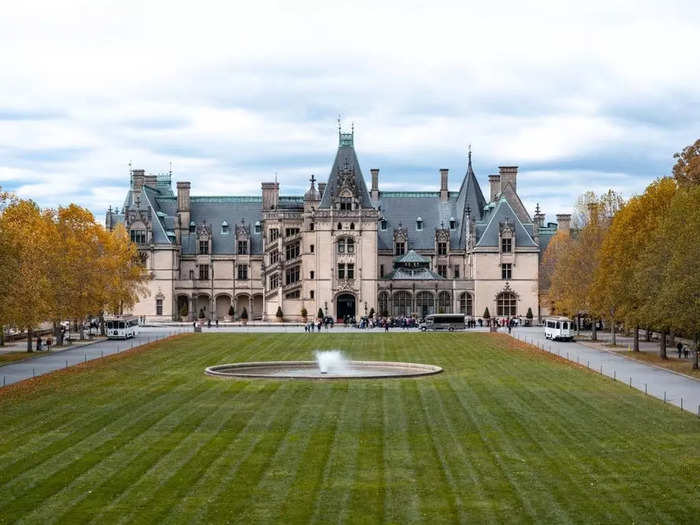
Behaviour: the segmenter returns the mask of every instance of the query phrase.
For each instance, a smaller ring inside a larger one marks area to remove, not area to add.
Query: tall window
[[[314,290],[310,290],[310,298],[313,299],[314,299],[315,295],[315,291]]]
[[[199,279],[202,280],[208,280],[209,278],[209,265],[199,265]]]
[[[447,243],[445,242],[438,242],[438,255],[442,256],[447,255]]]
[[[378,314],[381,316],[388,316],[388,296],[387,292],[380,292],[378,299]]]
[[[276,241],[279,237],[279,229],[277,228],[270,228],[269,231],[269,238],[270,242],[272,242]]]
[[[271,289],[279,287],[280,282],[280,278],[279,273],[273,273],[269,278],[269,286]]]
[[[337,269],[338,279],[342,280],[347,279],[354,279],[354,264],[352,263],[347,264],[339,263]]]
[[[396,242],[395,245],[395,255],[404,255],[405,253],[405,243],[403,242]]]
[[[191,221],[189,225],[189,233],[194,233],[195,231],[196,225],[194,221]]]
[[[345,278],[345,264],[338,264],[337,271],[338,279],[340,280],[344,280]]]
[[[512,277],[512,264],[508,263],[505,263],[501,265],[501,267],[502,279],[506,280],[510,280]]]
[[[239,264],[237,267],[237,278],[240,280],[247,280],[248,278],[248,265],[244,264]]]
[[[460,276],[460,266],[461,265],[457,264],[455,265],[454,266],[454,278],[459,278]]]
[[[247,254],[248,252],[248,241],[244,240],[239,240],[237,244],[238,249],[237,252],[239,254]]]
[[[309,224],[309,227],[310,231],[314,231],[315,227],[314,223],[313,222]]]
[[[450,293],[446,291],[441,291],[438,296],[438,313],[452,313],[451,298]]]
[[[254,228],[255,235],[256,234],[260,234],[261,232],[261,225],[260,221],[256,221]]]
[[[379,274],[380,272],[380,277],[384,277],[384,266],[385,265],[381,264],[379,270],[380,270]]]
[[[501,251],[504,253],[511,253],[512,251],[512,239],[510,238],[502,238],[501,241]]]
[[[300,281],[300,266],[296,266],[285,271],[285,280],[287,285]]]
[[[310,253],[314,253],[315,249],[315,248],[314,244],[311,244],[310,247]]]
[[[353,263],[349,263],[348,265],[347,263],[347,278],[350,279],[354,279],[354,265]]]
[[[472,298],[471,294],[465,292],[461,294],[459,299],[460,303],[460,313],[463,313],[469,316],[472,316],[473,307]]]
[[[200,240],[199,243],[199,254],[203,254],[205,255],[209,253],[209,241],[207,240]]]
[[[292,243],[285,246],[285,252],[286,260],[291,260],[297,258],[300,254],[300,240]]]
[[[438,266],[437,264],[437,272],[441,277],[446,278],[447,278],[447,265],[443,264],[439,264]]]
[[[346,253],[350,254],[354,253],[354,238],[342,238],[338,240],[337,245],[337,253],[342,254]]]
[[[386,231],[387,229],[387,223],[386,219],[382,219],[380,222],[380,227],[381,231]]]
[[[499,294],[497,298],[497,316],[516,316],[516,300],[515,295],[509,292],[504,292]]]
[[[309,278],[313,280],[315,277],[315,273],[312,269],[309,274]]]
[[[412,309],[411,298],[411,293],[404,291],[400,291],[393,294],[393,316],[403,316],[410,315]]]
[[[163,315],[163,300],[161,299],[156,299],[156,315],[161,316]]]
[[[270,265],[277,263],[279,260],[279,251],[275,249],[276,250],[271,251],[269,256],[270,260]]]
[[[416,305],[419,315],[423,316],[429,315],[435,313],[434,300],[432,293],[425,291],[421,291],[416,296]]]
[[[130,233],[131,241],[138,244],[145,244],[146,242],[146,231],[144,230],[131,230]]]

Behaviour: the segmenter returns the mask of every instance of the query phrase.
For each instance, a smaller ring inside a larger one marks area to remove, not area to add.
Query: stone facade
[[[538,316],[538,262],[557,225],[543,223],[544,215],[537,209],[533,220],[516,194],[517,166],[501,167],[499,175],[490,175],[489,201],[485,199],[472,168],[470,152],[459,192],[448,191],[448,170],[440,169],[440,190],[435,192],[385,192],[379,190],[379,170],[371,169],[371,189],[367,189],[354,146],[354,133],[339,133],[339,146],[327,182],[317,184],[314,176],[304,197],[280,195],[278,182],[263,182],[260,196],[191,197],[189,182],[178,182],[173,194],[170,174],[148,175],[142,170],[131,170],[131,185],[122,209],[107,210],[107,228],[123,222],[138,246],[151,275],[150,293],[135,306],[132,313],[152,321],[202,317],[214,320],[239,320],[245,311],[249,320],[275,320],[279,308],[287,320],[301,320],[303,308],[314,319],[318,311],[337,318],[367,315],[372,309],[380,315],[418,315],[443,312],[461,312],[480,318],[487,307],[492,317],[525,316],[529,308]]]

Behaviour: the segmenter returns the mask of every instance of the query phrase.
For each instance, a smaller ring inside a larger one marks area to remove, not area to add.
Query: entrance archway
[[[355,297],[351,294],[346,293],[344,294],[340,294],[337,298],[337,306],[336,310],[337,314],[337,320],[342,321],[346,316],[355,317]]]

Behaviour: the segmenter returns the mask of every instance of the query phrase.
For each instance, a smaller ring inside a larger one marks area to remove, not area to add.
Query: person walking
[[[684,345],[683,347],[683,351],[684,359],[687,359],[689,355],[689,350],[687,345]]]
[[[681,342],[679,341],[676,346],[677,346],[677,348],[678,358],[681,359],[682,349],[683,351],[683,346]]]

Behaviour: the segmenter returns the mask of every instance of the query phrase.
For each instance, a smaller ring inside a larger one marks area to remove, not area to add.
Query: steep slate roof
[[[498,247],[500,228],[500,223],[508,221],[514,224],[515,231],[516,247],[537,247],[530,233],[520,221],[517,215],[509,203],[505,198],[502,198],[495,203],[490,203],[485,207],[483,220],[476,223],[477,240],[476,247]]]
[[[362,208],[369,208],[373,207],[361,170],[357,156],[354,149],[353,140],[353,134],[341,133],[339,147],[329,176],[327,185],[323,193],[319,208],[330,208],[337,191],[340,184],[340,173],[346,166],[352,169],[356,189],[356,193]]]
[[[463,215],[468,207],[470,208],[471,216],[476,220],[481,219],[484,207],[486,202],[472,167],[471,155],[471,151],[468,152],[468,164],[466,173],[459,191],[459,195],[457,201],[457,209],[462,211]]]

